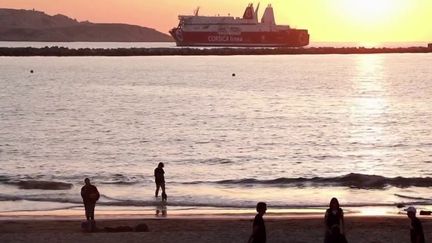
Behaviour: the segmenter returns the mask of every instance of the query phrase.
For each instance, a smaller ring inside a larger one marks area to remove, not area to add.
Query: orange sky
[[[262,10],[268,3],[272,3],[278,24],[288,24],[293,27],[308,28],[313,41],[373,43],[386,42],[432,42],[432,0],[272,0],[261,1]],[[201,15],[213,15],[218,14],[225,15],[229,13],[234,16],[241,16],[245,7],[251,0],[129,0],[0,0],[0,8],[17,8],[41,10],[51,15],[61,13],[81,21],[88,20],[92,22],[114,22],[134,24],[151,27],[166,33],[177,24],[177,14],[191,14],[196,6],[201,6]]]

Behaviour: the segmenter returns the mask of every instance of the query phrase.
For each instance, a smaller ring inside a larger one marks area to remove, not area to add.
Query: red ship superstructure
[[[254,10],[253,4],[249,4],[246,9],[242,18],[229,16],[198,16],[199,9],[196,10],[194,15],[179,15],[180,21],[178,27],[171,29],[170,33],[176,41],[177,46],[229,46],[272,47],[301,47],[309,45],[309,35],[307,29],[294,29],[287,25],[276,25],[273,9],[270,4],[266,9],[260,22],[257,15],[259,6]]]

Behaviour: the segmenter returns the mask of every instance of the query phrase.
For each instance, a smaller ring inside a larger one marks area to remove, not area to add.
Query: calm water
[[[80,206],[79,191],[83,178],[90,177],[103,193],[100,203],[107,206],[147,206],[155,204],[153,170],[159,161],[165,164],[169,205],[192,207],[202,206],[253,207],[258,200],[266,201],[273,207],[285,208],[326,205],[332,196],[337,196],[344,205],[392,205],[403,202],[430,208],[432,191],[432,110],[432,55],[425,54],[385,55],[268,56],[200,57],[34,57],[0,58],[0,211],[62,208]],[[25,181],[39,182],[52,181],[73,184],[71,189],[49,190],[61,185],[42,185],[42,189],[20,189]]]

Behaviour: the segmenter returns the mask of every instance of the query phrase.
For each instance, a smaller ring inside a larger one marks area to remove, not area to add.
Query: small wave
[[[136,176],[128,176],[121,174],[115,174],[110,177],[104,178],[99,182],[102,184],[107,184],[126,185],[131,185],[140,183],[140,178],[139,178]]]
[[[0,175],[0,182],[6,182],[10,181],[10,178],[6,176]]]
[[[18,186],[21,189],[28,189],[51,190],[67,190],[71,188],[78,183],[82,184],[82,175],[64,175],[60,176],[42,175],[0,175],[0,184],[5,184]],[[109,175],[96,175],[92,177],[92,180],[99,184],[131,185],[149,181],[139,175],[107,174]]]
[[[72,184],[63,182],[46,181],[28,180],[27,181],[9,182],[8,183],[8,184],[12,184],[17,186],[21,189],[31,190],[35,189],[44,190],[68,190],[72,188],[73,186]]]
[[[82,206],[82,200],[79,196],[73,195],[69,195],[65,193],[54,193],[48,195],[44,194],[30,195],[14,195],[0,194],[0,201],[19,201],[23,200],[33,202],[44,202],[69,204],[64,207],[78,207]],[[254,208],[257,202],[248,200],[232,201],[211,201],[206,200],[200,201],[192,200],[184,198],[178,198],[173,200],[169,200],[167,204],[168,206],[189,207],[205,207],[228,208]],[[157,207],[161,205],[161,201],[153,199],[146,200],[132,199],[123,199],[107,196],[102,194],[100,199],[97,204],[101,206],[130,207],[151,207],[155,206]],[[280,203],[281,202],[272,204],[272,208],[307,208],[326,207],[327,203],[322,204],[320,203],[298,204]],[[343,204],[347,207],[378,206],[388,206],[395,207],[402,203],[405,204],[405,202],[393,203],[360,203]],[[430,205],[432,200],[415,200],[408,203],[416,205]]]
[[[220,158],[211,158],[213,159],[208,159],[200,161],[202,164],[217,165],[224,164],[228,164],[235,163],[232,160]]]
[[[418,197],[405,195],[399,194],[393,194],[396,196],[400,198],[415,200],[430,201],[431,201],[431,198]]]
[[[249,208],[253,208],[256,206],[256,202],[248,201],[224,202],[200,201],[202,202],[183,200],[170,200],[165,204],[166,206],[185,207],[191,207],[195,208],[200,207],[227,208],[240,209]],[[120,207],[156,207],[161,206],[161,201],[157,200],[123,200],[110,198],[112,199],[108,201],[101,200],[97,202],[97,206]],[[0,201],[16,201],[23,200],[37,202],[63,203],[67,204],[71,204],[74,206],[66,206],[63,208],[74,208],[82,206],[82,202],[80,199],[62,198],[22,197],[4,196],[0,195]],[[327,207],[327,203],[292,204],[276,203],[272,204],[272,208],[279,209],[302,208],[323,208]],[[373,206],[396,207],[401,203],[359,203],[351,204],[344,204],[344,207],[356,207]],[[409,204],[416,205],[430,205],[431,201],[413,201]]]
[[[235,180],[228,180],[214,181],[210,183],[230,185],[230,184],[241,185],[269,185],[300,186],[302,187],[307,186],[339,186],[363,189],[381,189],[390,186],[402,188],[413,187],[432,187],[432,178],[428,177],[423,178],[415,177],[409,178],[399,177],[391,178],[375,175],[368,175],[355,173],[351,173],[346,175],[338,177],[323,177],[305,178],[301,177],[297,178],[280,178],[268,180],[261,180],[250,178]],[[208,183],[210,182],[200,181],[196,181],[194,182],[188,182],[185,184],[197,184]]]
[[[109,181],[103,181],[98,184],[104,184],[121,185],[132,185],[137,184],[140,182],[138,181],[126,181],[116,180],[113,180]]]

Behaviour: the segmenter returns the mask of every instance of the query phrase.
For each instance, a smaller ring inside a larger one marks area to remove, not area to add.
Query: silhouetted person
[[[162,190],[162,200],[166,200],[165,183],[164,175],[165,173],[163,169],[164,167],[164,165],[161,161],[156,169],[155,167],[154,173],[156,186],[155,197],[158,197],[160,187]]]
[[[332,198],[330,202],[329,207],[326,211],[325,216],[325,224],[326,230],[324,243],[343,243],[347,242],[344,231],[344,220],[343,211],[340,207],[338,200],[336,198]]]
[[[407,215],[410,219],[411,220],[411,224],[410,235],[411,243],[425,243],[425,241],[423,229],[422,224],[418,218],[416,216],[416,209],[413,207],[409,207],[407,210]]]
[[[87,178],[84,180],[85,184],[81,189],[81,196],[82,196],[85,209],[85,212],[87,220],[94,220],[94,215],[95,205],[98,200],[100,196],[100,195],[96,187],[90,183],[90,180],[91,179]]]
[[[259,202],[256,207],[256,211],[258,212],[254,219],[253,226],[253,230],[252,234],[249,239],[248,243],[265,243],[266,241],[266,233],[265,224],[263,219],[263,215],[266,213],[267,207],[266,203],[263,202]]]

